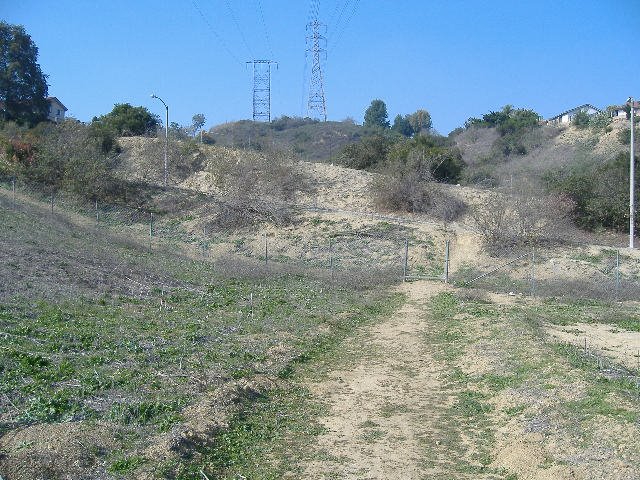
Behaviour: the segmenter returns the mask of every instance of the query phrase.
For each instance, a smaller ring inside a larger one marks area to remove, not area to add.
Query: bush
[[[36,128],[24,131],[19,135],[5,141],[5,161],[0,168],[5,175],[14,175],[27,183],[49,192],[62,189],[84,197],[99,198],[112,194],[117,185],[111,173],[114,166],[114,157],[108,155],[104,150],[103,140],[97,138],[92,129],[74,120],[67,120],[60,123],[41,123]]]
[[[374,205],[380,210],[409,212],[416,213],[426,213],[431,209],[433,202],[433,182],[423,179],[418,172],[412,172],[404,175],[386,176],[379,176],[372,183],[370,190],[373,197]]]
[[[454,183],[459,181],[465,164],[458,149],[445,146],[444,141],[430,136],[421,135],[412,139],[404,140],[397,143],[390,149],[386,166],[387,171],[398,172],[401,176],[413,172],[418,172],[421,178],[432,179],[442,182]]]
[[[619,142],[623,145],[630,145],[631,132],[630,128],[624,128],[620,130],[619,130],[617,134],[617,138]]]
[[[127,103],[123,104],[116,104],[111,112],[105,115],[93,118],[92,123],[97,123],[101,124],[99,128],[110,132],[115,136],[130,136],[153,135],[161,124],[159,117],[150,113],[145,107],[134,107]]]
[[[360,169],[366,169],[384,163],[391,147],[393,143],[392,139],[388,136],[380,134],[375,135],[363,138],[360,142],[351,144],[345,146],[339,160],[341,164],[349,168]]]
[[[582,129],[587,128],[589,125],[590,119],[589,115],[585,112],[581,111],[574,115],[572,122],[575,127]]]
[[[272,222],[279,225],[290,223],[294,217],[291,207],[291,201],[299,191],[309,191],[306,180],[299,172],[291,159],[283,154],[272,154],[268,157],[258,154],[247,154],[239,158],[223,158],[210,165],[208,169],[213,175],[224,200],[219,206],[212,223],[216,226],[227,229],[241,227],[264,221]]]
[[[579,226],[591,230],[602,228],[610,228],[615,230],[628,232],[629,226],[629,156],[625,153],[620,153],[614,158],[602,164],[580,164],[567,171],[550,171],[545,176],[548,188],[552,191],[568,196],[575,204],[574,217],[575,221]],[[636,182],[636,196],[640,199],[640,186]],[[637,169],[638,161],[636,157],[635,161]]]
[[[381,175],[374,178],[370,185],[370,191],[375,206],[378,210],[429,214],[442,221],[446,224],[459,218],[466,210],[466,204],[446,192],[430,175],[428,171],[411,170],[403,171],[388,171],[386,175]]]
[[[516,196],[507,196],[492,192],[485,201],[473,209],[473,217],[482,237],[484,246],[490,254],[497,254],[499,250],[538,245],[542,243],[560,240],[569,214],[573,207],[572,202],[565,197],[558,195],[545,195],[524,187]]]

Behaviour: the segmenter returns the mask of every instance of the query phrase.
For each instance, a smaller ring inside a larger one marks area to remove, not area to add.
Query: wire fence
[[[294,228],[232,234],[212,228],[207,208],[181,217],[152,210],[96,201],[83,201],[62,192],[45,193],[5,177],[0,184],[16,209],[21,202],[33,201],[53,213],[59,211],[76,213],[98,227],[106,227],[123,234],[147,239],[150,250],[160,241],[188,248],[197,256],[208,259],[223,255],[240,257],[269,265],[277,264],[306,269],[324,269],[332,273],[348,270],[375,270],[405,281],[424,279],[438,280],[500,293],[546,297],[594,298],[610,300],[632,300],[640,298],[640,255],[636,252],[606,248],[591,250],[581,246],[538,249],[511,252],[487,262],[467,262],[450,272],[450,256],[456,258],[458,245],[447,240],[439,240],[413,227],[406,219],[369,212],[359,212],[310,206],[301,209],[318,216],[311,219],[311,228],[304,234]],[[322,216],[327,213],[345,215],[368,220],[355,228],[352,223],[327,220]]]
[[[273,229],[240,229],[232,233],[211,227],[211,217],[206,207],[199,212],[181,216],[169,215],[156,211],[95,201],[83,201],[62,192],[46,193],[6,180],[0,183],[0,189],[9,195],[14,209],[31,202],[51,214],[64,212],[77,215],[85,222],[99,228],[105,228],[123,235],[145,240],[151,253],[161,245],[172,244],[185,248],[198,258],[210,260],[223,256],[252,261],[268,266],[278,265],[305,270],[326,270],[332,277],[340,272],[377,272],[386,277],[401,280],[427,278],[440,280],[444,278],[444,245],[437,244],[430,235],[422,233],[388,217],[366,215],[376,221],[372,224],[354,227],[348,222],[327,221],[321,218],[324,211],[312,206],[302,209],[318,215],[310,220],[311,226],[305,233],[295,228]]]
[[[206,210],[180,217],[146,209],[106,203],[82,201],[62,193],[44,193],[6,179],[0,183],[5,205],[18,210],[29,207],[56,218],[67,215],[76,215],[69,228],[82,222],[93,227],[143,241],[149,253],[158,260],[168,248],[179,247],[190,252],[194,260],[211,262],[224,257],[237,270],[244,261],[263,266],[265,271],[323,272],[329,279],[346,274],[353,278],[377,272],[386,281],[411,281],[425,279],[450,282],[456,285],[516,296],[580,298],[616,301],[640,299],[640,255],[635,251],[577,246],[526,250],[490,259],[472,259],[450,271],[450,257],[455,259],[464,246],[437,238],[411,226],[405,219],[363,212],[352,212],[309,207],[304,210],[313,214],[302,232],[300,228],[246,229],[232,234],[210,228]],[[99,280],[98,285],[108,285],[110,275],[126,281],[129,293],[134,296],[159,298],[159,308],[163,308],[165,298],[174,288],[185,289],[205,296],[206,290],[190,288],[184,281],[179,286],[157,275],[137,276],[118,263],[105,272],[102,264],[92,265],[92,259],[82,264]],[[589,336],[584,352],[604,374],[638,379],[630,372],[638,366],[611,361],[592,345],[605,343]],[[341,221],[327,218],[327,212],[355,216],[357,221]],[[625,359],[640,358],[640,353],[631,348]],[[35,274],[35,269],[24,276]]]

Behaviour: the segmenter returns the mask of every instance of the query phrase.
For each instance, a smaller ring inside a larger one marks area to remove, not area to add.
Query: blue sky
[[[636,0],[473,0],[423,1],[403,0],[320,0],[320,20],[327,23],[328,51],[324,74],[328,119],[338,121],[350,116],[359,122],[372,99],[379,98],[386,102],[390,118],[424,108],[431,113],[435,128],[444,135],[468,119],[507,104],[534,109],[545,118],[585,102],[601,107],[622,102],[630,95],[640,97],[640,1]],[[278,60],[278,69],[272,72],[272,116],[306,116],[305,62],[305,26],[309,17],[309,0],[190,0],[178,1],[114,0],[0,1],[0,19],[24,26],[39,48],[41,68],[49,75],[49,92],[63,101],[72,116],[84,121],[110,111],[116,102],[143,105],[164,118],[163,105],[149,97],[154,92],[169,104],[171,121],[189,125],[194,113],[206,114],[207,126],[252,117],[252,75],[244,62],[258,57]]]

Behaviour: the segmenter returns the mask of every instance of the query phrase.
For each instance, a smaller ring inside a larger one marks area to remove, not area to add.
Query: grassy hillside
[[[0,475],[8,480],[83,478],[100,479],[307,478],[344,477],[352,467],[371,478],[395,478],[393,463],[380,475],[368,470],[391,452],[403,459],[400,466],[429,478],[569,478],[605,478],[616,467],[625,479],[638,476],[638,373],[640,262],[639,253],[586,244],[583,238],[561,243],[524,244],[518,254],[506,249],[488,256],[471,214],[452,222],[437,221],[423,213],[376,213],[368,186],[384,176],[321,163],[298,162],[286,155],[183,142],[172,144],[168,188],[161,187],[162,143],[148,137],[123,138],[113,175],[131,188],[125,205],[56,194],[53,207],[20,180],[14,201],[10,185],[0,184],[0,343]],[[490,205],[491,191],[446,184],[443,190],[473,206]],[[490,157],[496,137],[484,128],[466,146]],[[450,248],[449,285],[436,281],[400,282],[405,272],[410,279],[443,278],[446,240]],[[219,222],[234,212],[257,214],[257,218],[231,225]],[[515,165],[515,158],[492,156],[493,166]],[[282,204],[293,213],[286,223],[277,215]],[[544,147],[526,143],[531,153]]]
[[[469,184],[493,185],[504,185],[509,186],[512,181],[521,182],[525,180],[535,184],[540,182],[545,173],[552,169],[569,167],[575,165],[594,163],[601,163],[614,158],[621,152],[628,153],[629,145],[621,140],[628,127],[628,122],[614,121],[606,128],[580,128],[570,125],[561,127],[546,125],[524,132],[522,139],[527,152],[523,154],[513,153],[506,155],[501,151],[500,136],[496,128],[472,126],[456,133],[454,139],[461,152],[468,167],[464,177]],[[640,148],[640,140],[635,147]]]
[[[150,247],[143,230],[121,229],[55,208],[52,214],[46,205],[20,195],[14,205],[5,192],[0,197],[0,219],[8,235],[3,235],[0,301],[0,469],[4,478],[197,478],[204,454],[216,459],[207,472],[223,471],[233,452],[208,452],[215,434],[257,398],[264,401],[289,389],[288,379],[296,366],[329,349],[358,325],[388,311],[397,301],[378,287],[355,290],[353,280],[327,282],[310,269],[298,270],[271,264],[269,268],[245,256],[206,258],[195,256],[184,242],[165,243],[156,238]]]
[[[303,160],[316,161],[328,161],[340,152],[345,145],[357,141],[362,134],[362,128],[351,121],[336,122],[334,121],[322,122],[306,119],[283,117],[269,123],[255,122],[247,120],[223,124],[210,130],[210,135],[215,141],[217,145],[240,148],[247,148],[259,150],[283,150],[292,152]]]

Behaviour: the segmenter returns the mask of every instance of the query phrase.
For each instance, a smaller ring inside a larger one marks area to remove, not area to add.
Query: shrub
[[[617,134],[617,138],[619,142],[623,145],[630,145],[630,142],[631,132],[630,128],[624,128],[620,130],[619,130]]]
[[[545,195],[525,187],[516,196],[508,196],[495,193],[491,193],[484,202],[473,209],[473,217],[482,237],[484,246],[490,254],[496,254],[499,250],[538,245],[542,243],[560,240],[569,214],[573,207],[572,202],[565,197],[558,195]]]
[[[379,134],[363,138],[360,142],[351,144],[345,146],[339,160],[341,164],[347,167],[357,169],[367,169],[382,163],[386,160],[388,154],[393,142],[391,138],[385,135]]]
[[[575,203],[574,220],[579,226],[591,230],[599,228],[610,228],[621,231],[629,231],[629,155],[623,152],[607,162],[600,164],[589,163],[576,165],[568,171],[550,171],[545,176],[548,188],[552,191],[566,195]],[[640,186],[636,183],[636,196],[640,196]],[[636,169],[638,164],[636,157]]]
[[[435,179],[436,181],[454,183],[460,179],[462,171],[465,165],[460,152],[457,148],[451,148],[444,145],[442,141],[431,136],[421,135],[412,139],[404,140],[397,143],[390,149],[386,166],[388,171],[396,171],[403,175],[410,172],[418,171],[422,178]]]
[[[375,207],[381,210],[417,213],[426,213],[442,221],[446,224],[459,218],[466,210],[466,204],[460,200],[447,193],[427,172],[413,170],[404,172],[394,171],[388,172],[388,174],[375,177],[370,186],[370,191]]]
[[[210,165],[209,170],[213,175],[224,199],[219,205],[218,211],[214,213],[213,225],[227,229],[245,226],[260,222],[268,221],[281,225],[291,222],[294,217],[290,202],[298,192],[309,190],[306,180],[299,171],[290,158],[281,153],[272,154],[268,157],[258,154],[246,154],[239,158],[223,158]]]
[[[574,116],[572,121],[573,125],[581,129],[583,129],[589,126],[590,119],[589,115],[585,112],[584,111],[580,111],[575,115]]]
[[[11,174],[34,186],[50,192],[62,189],[84,197],[101,198],[111,194],[115,187],[115,180],[111,173],[114,166],[114,157],[107,154],[104,150],[104,140],[97,137],[92,129],[74,120],[67,120],[60,123],[41,123],[35,128],[26,131],[7,142],[5,149],[6,162],[2,169],[4,174]]]
[[[134,107],[127,103],[123,104],[115,104],[113,110],[109,113],[93,119],[91,123],[100,123],[102,128],[109,131],[115,136],[126,136],[147,135],[154,134],[156,130],[161,124],[159,117],[150,113],[145,107]]]

